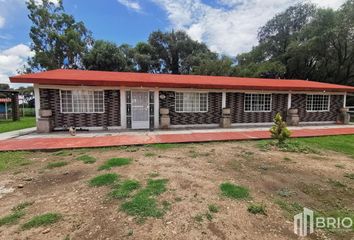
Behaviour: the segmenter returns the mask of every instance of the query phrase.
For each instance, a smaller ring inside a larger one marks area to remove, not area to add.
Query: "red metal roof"
[[[139,87],[185,88],[218,89],[253,90],[295,91],[323,91],[346,92],[354,92],[354,87],[302,80],[290,80],[270,79],[252,78],[230,77],[211,76],[189,75],[157,74],[143,73],[121,72],[92,71],[84,70],[69,70],[60,69],[38,73],[28,74],[10,77],[11,82],[16,83],[33,83],[51,85],[74,85],[97,86],[116,86]]]
[[[0,98],[0,103],[10,103],[11,101],[11,99],[9,98]]]

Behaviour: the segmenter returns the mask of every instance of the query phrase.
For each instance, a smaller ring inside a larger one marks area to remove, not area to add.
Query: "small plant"
[[[259,214],[266,215],[266,206],[263,204],[251,204],[252,205],[249,205],[247,210],[249,210],[247,211],[253,214]]]
[[[147,157],[152,157],[156,156],[156,153],[151,152],[148,152],[144,153],[144,156]]]
[[[92,164],[96,162],[96,158],[93,157],[89,155],[83,155],[78,157],[75,159],[83,162],[86,164]]]
[[[73,155],[72,151],[66,150],[63,150],[55,152],[52,154],[55,156],[69,156]]]
[[[30,206],[34,203],[32,202],[25,202],[21,203],[12,208],[12,211],[19,211],[23,210],[29,206]]]
[[[107,173],[109,174],[105,174],[97,176],[93,178],[89,181],[89,185],[95,187],[103,186],[106,185],[110,185],[114,183],[118,178],[118,175],[114,173]]]
[[[284,122],[280,113],[277,113],[275,117],[274,118],[274,124],[270,130],[272,138],[278,140],[278,145],[281,145],[290,137],[291,133],[288,129],[286,123]]]
[[[155,172],[151,172],[153,173],[149,173],[149,177],[152,178],[158,177],[159,175],[159,173]]]
[[[345,169],[345,165],[341,164],[337,164],[334,166],[341,169]]]
[[[125,165],[130,164],[132,160],[131,158],[113,158],[108,160],[103,164],[103,165],[98,168],[98,170],[108,170],[112,168],[113,167],[117,167]]]
[[[205,215],[208,220],[211,221],[213,219],[213,215],[211,213],[207,212]]]
[[[208,207],[209,211],[213,213],[217,213],[219,211],[219,207],[218,206],[214,204],[210,204]]]
[[[347,173],[343,176],[347,178],[348,178],[352,180],[354,180],[354,173]]]
[[[48,163],[46,167],[46,168],[50,169],[62,167],[68,164],[68,162],[60,161],[61,162],[56,162]]]
[[[203,221],[203,214],[197,214],[194,218],[195,221],[199,222],[199,223]]]
[[[39,215],[34,217],[30,220],[29,221],[22,225],[22,229],[29,229],[35,227],[37,227],[49,225],[55,223],[61,219],[62,217],[60,214],[56,213],[45,213],[47,214]]]
[[[244,199],[249,198],[249,191],[247,188],[240,186],[238,186],[228,182],[224,183],[223,182],[220,186],[220,189],[223,195],[230,198],[237,199]]]
[[[280,188],[277,192],[278,195],[282,197],[289,197],[294,194],[294,192],[289,190],[288,188],[282,188],[281,190]]]
[[[125,180],[115,188],[114,189],[111,193],[112,198],[121,199],[129,197],[130,193],[135,190],[139,188],[140,186],[139,182],[135,180]]]

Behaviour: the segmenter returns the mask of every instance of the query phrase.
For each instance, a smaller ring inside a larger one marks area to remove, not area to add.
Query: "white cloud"
[[[128,0],[117,0],[118,2],[126,7],[135,11],[139,12],[141,11],[141,7],[139,3],[140,2]]]
[[[1,16],[0,17],[0,28],[3,28],[5,24],[5,18]]]
[[[24,66],[26,64],[27,58],[33,56],[33,53],[28,46],[23,44],[20,44],[5,50],[1,51],[0,52],[0,83],[9,83],[9,76],[15,75],[17,74],[17,70]]]
[[[217,0],[217,5],[212,6],[205,3],[200,0],[151,0],[166,11],[169,20],[172,28],[185,30],[193,39],[205,42],[212,50],[226,54],[233,55],[248,51],[257,43],[257,33],[259,29],[263,25],[276,14],[284,11],[287,7],[303,0]],[[322,7],[331,7],[336,8],[340,6],[345,0],[314,0],[313,2]]]

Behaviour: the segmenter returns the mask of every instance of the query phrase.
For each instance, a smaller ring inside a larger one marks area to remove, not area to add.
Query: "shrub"
[[[290,137],[291,133],[288,129],[286,123],[284,122],[280,113],[277,113],[275,117],[274,118],[274,124],[271,128],[270,130],[272,138],[278,140],[278,145],[281,145]]]

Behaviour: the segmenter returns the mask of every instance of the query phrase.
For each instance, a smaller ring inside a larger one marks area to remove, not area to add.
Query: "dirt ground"
[[[354,209],[354,181],[343,176],[349,172],[354,172],[354,160],[342,154],[324,151],[318,154],[288,153],[276,151],[262,151],[256,146],[258,142],[227,142],[225,143],[190,144],[165,149],[148,146],[121,148],[78,150],[66,151],[63,157],[51,152],[37,152],[26,154],[33,163],[0,173],[0,185],[15,190],[6,192],[0,199],[0,217],[9,214],[14,206],[27,200],[34,203],[26,209],[26,214],[17,224],[0,227],[0,239],[161,239],[284,239],[299,239],[293,232],[292,216],[276,202],[296,203],[314,210],[329,211],[341,209]],[[106,196],[111,190],[109,186],[97,187],[89,187],[88,182],[92,177],[108,172],[117,173],[124,179],[137,179],[143,186],[150,177],[168,179],[167,191],[157,197],[159,202],[168,201],[171,205],[162,218],[148,218],[142,222],[120,210],[120,206],[124,200],[111,199]],[[62,214],[63,218],[53,225],[23,230],[19,227],[33,216],[47,212],[56,212]],[[234,200],[221,195],[219,185],[224,182],[229,182],[249,188],[251,197],[247,200]],[[131,164],[104,171],[96,171],[104,161],[114,157],[126,157],[134,159]],[[353,232],[334,233],[329,231],[317,231],[308,239],[354,239]],[[251,203],[264,203],[268,215],[252,214],[246,210]],[[216,204],[220,210],[210,219],[196,220],[196,216],[207,213],[209,204]],[[86,153],[98,159],[95,164],[86,164],[74,158]],[[48,169],[46,164],[57,161],[69,161],[68,165],[58,168]],[[289,197],[278,193],[286,188]],[[333,183],[342,183],[340,187]]]

